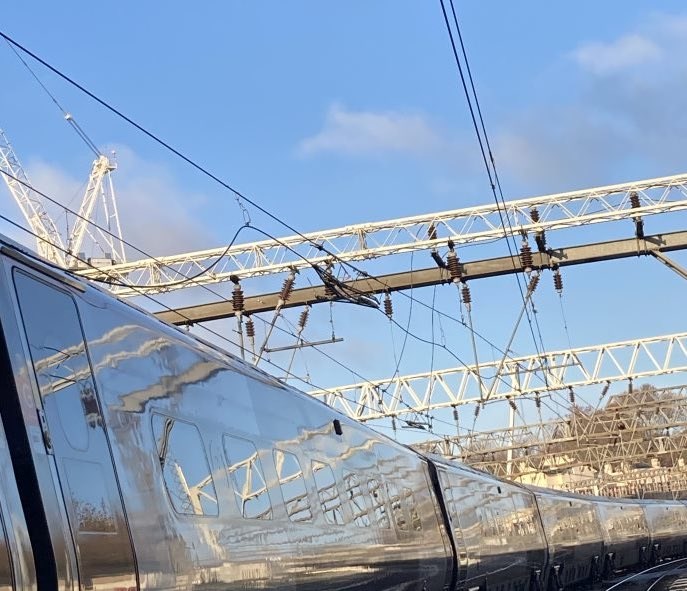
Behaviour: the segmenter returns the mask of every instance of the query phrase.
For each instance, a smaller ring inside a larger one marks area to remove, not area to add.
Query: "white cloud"
[[[301,141],[298,150],[301,155],[306,156],[329,152],[350,155],[376,155],[388,153],[401,153],[418,155],[427,154],[441,150],[445,143],[444,139],[434,130],[424,116],[393,111],[377,112],[347,110],[340,105],[335,104],[329,108],[323,128],[320,132]]]
[[[572,56],[582,68],[595,74],[600,75],[610,74],[655,61],[661,56],[662,52],[659,46],[649,38],[638,34],[628,34],[612,42],[607,43],[599,42],[593,42],[582,45],[573,52]]]

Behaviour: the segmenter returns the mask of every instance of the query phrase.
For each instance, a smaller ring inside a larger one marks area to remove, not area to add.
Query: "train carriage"
[[[604,537],[594,503],[588,498],[535,487],[529,487],[534,493],[540,513],[549,551],[549,565],[547,571],[548,589],[574,588],[575,586],[592,582],[600,577],[604,547]]]
[[[597,513],[602,529],[604,537],[605,558],[603,570],[604,574],[609,574],[617,570],[624,570],[638,567],[648,564],[649,558],[650,531],[642,505],[635,501],[624,499],[622,503],[615,499],[607,499],[600,497],[594,497],[593,501],[597,509]]]
[[[14,461],[24,458],[36,475],[34,482],[22,481],[21,495],[39,502],[42,517],[29,523],[34,552],[41,556],[38,572],[40,588],[144,589],[367,589],[442,590],[451,588],[454,575],[453,553],[424,458],[259,371],[93,287],[46,266],[6,244],[0,271],[0,318],[8,354],[5,371],[15,378],[8,402],[25,427],[27,438],[10,448]]]
[[[471,468],[431,457],[438,470],[439,479],[459,557],[462,575],[466,589],[486,589],[498,591],[530,591],[542,584],[547,557],[547,547],[533,494],[525,489]]]
[[[0,470],[0,591],[41,591],[232,590],[467,591],[539,591],[573,586],[589,577],[602,543],[607,573],[678,555],[687,529],[687,506],[673,502],[613,501],[524,488],[459,464],[420,454],[352,420],[232,356],[43,261],[0,236]]]
[[[675,558],[687,554],[687,506],[679,501],[666,501],[644,500],[640,503],[644,510],[646,520],[651,534],[649,559],[652,564],[669,558]]]

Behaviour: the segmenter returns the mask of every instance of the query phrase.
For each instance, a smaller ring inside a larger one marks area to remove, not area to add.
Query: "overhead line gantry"
[[[512,400],[518,397],[604,383],[610,381],[632,380],[687,371],[687,333],[678,333],[516,357],[508,357],[500,361],[482,361],[478,367],[471,365],[376,380],[342,386],[310,391],[311,395],[355,419],[365,421],[415,413],[425,413],[444,408],[453,408],[463,405],[477,405],[487,401]]]
[[[108,267],[106,275],[90,268],[79,272],[84,276],[128,284],[132,287],[113,287],[113,291],[123,296],[137,295],[144,291],[155,293],[228,281],[233,277],[239,279],[307,268],[315,264],[368,260],[390,255],[443,247],[449,239],[457,245],[501,239],[510,234],[520,235],[630,218],[637,221],[644,216],[687,209],[687,174],[682,174],[506,202],[502,205],[484,205],[372,223],[366,223],[283,238],[193,252],[176,255],[145,259]],[[182,280],[200,274],[193,282]],[[211,265],[213,271],[202,274]],[[501,218],[508,220],[505,228]]]
[[[552,249],[545,252],[533,252],[531,267],[538,270],[560,268],[575,265],[648,255],[654,256],[687,279],[687,273],[680,266],[666,258],[663,253],[687,249],[687,231],[646,236],[641,239],[634,238]],[[448,283],[452,280],[447,270],[435,267],[340,282],[346,289],[365,295],[373,295]],[[224,301],[205,303],[157,313],[158,317],[173,324],[185,325],[233,317],[236,313],[233,301]],[[466,281],[523,272],[527,269],[519,257],[505,257],[473,261],[462,261],[460,267],[462,280]],[[328,292],[324,286],[293,289],[287,301],[281,301],[281,309],[336,301],[341,298]],[[281,294],[276,292],[244,297],[242,312],[247,315],[275,310],[280,302]]]

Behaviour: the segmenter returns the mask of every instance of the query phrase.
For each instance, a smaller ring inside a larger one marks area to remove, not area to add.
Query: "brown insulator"
[[[517,407],[515,401],[513,400],[508,396],[507,398],[509,405],[513,411],[517,411]]]
[[[393,432],[396,433],[397,429],[396,420],[395,416],[392,416],[391,419]]]
[[[562,276],[559,269],[556,269],[553,275],[554,287],[556,291],[559,295],[562,294],[563,288],[563,283]]]
[[[463,303],[467,306],[471,306],[471,294],[470,289],[467,283],[463,283],[462,286],[461,291],[461,295]]]
[[[632,378],[629,378],[628,391],[629,394],[632,394],[633,392],[633,382]]]
[[[324,286],[324,293],[325,297],[329,299],[333,299],[336,295],[336,293],[329,282],[326,282]]]
[[[248,338],[254,338],[255,336],[255,326],[253,321],[252,318],[248,317],[246,321],[246,334]]]
[[[478,403],[475,408],[474,415],[475,419],[477,419],[479,415],[481,407]]]
[[[391,300],[389,292],[385,292],[384,305],[384,311],[387,317],[391,319],[393,315],[393,307],[392,300]]]
[[[453,415],[454,421],[458,422],[459,418],[457,407],[454,406],[453,409]]]
[[[232,294],[232,307],[235,312],[240,312],[244,310],[244,295],[241,286],[237,283],[234,287]]]
[[[601,398],[605,397],[609,390],[610,386],[610,381],[607,381],[606,384],[605,384],[600,396]]]
[[[528,292],[533,293],[536,289],[538,285],[540,279],[540,275],[538,274],[534,274],[531,278],[528,287]]]
[[[540,220],[540,218],[538,210],[536,207],[532,207],[534,208],[531,208],[530,213],[531,219],[533,223],[538,223]]]
[[[437,238],[437,232],[435,224],[433,222],[429,224],[428,231],[428,236],[429,240],[436,240]]]
[[[537,409],[541,409],[541,400],[540,396],[538,392],[536,392],[535,395],[535,404]]]
[[[460,263],[458,258],[454,250],[450,250],[447,255],[447,264],[451,278],[452,280],[457,281],[461,279],[462,273]]]
[[[629,196],[631,208],[634,209],[640,208],[641,206],[639,195],[636,191],[632,191]]]
[[[310,309],[311,308],[306,307],[301,313],[299,317],[298,324],[298,326],[302,329],[304,328],[307,323],[309,315]]]
[[[570,402],[573,406],[575,403],[575,394],[572,387],[569,387],[569,392],[568,394]]]
[[[280,299],[285,302],[286,302],[292,293],[295,280],[294,276],[290,276],[285,279],[283,283],[282,288],[280,295]]]
[[[532,252],[531,248],[527,242],[523,241],[520,251],[520,258],[521,264],[525,272],[528,273],[532,271],[533,263],[533,259]]]

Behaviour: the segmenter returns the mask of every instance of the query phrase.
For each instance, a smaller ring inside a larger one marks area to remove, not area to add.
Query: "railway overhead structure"
[[[687,333],[673,334],[577,348],[519,357],[507,357],[501,361],[482,362],[479,366],[464,366],[364,382],[327,389],[313,390],[308,393],[351,417],[363,421],[414,413],[423,413],[466,405],[482,405],[496,401],[513,400],[521,396],[532,396],[613,381],[627,381],[687,371]]]
[[[607,486],[622,484],[633,470],[664,470],[669,477],[674,472],[685,478],[684,466],[687,459],[687,386],[657,389],[646,386],[609,397],[604,406],[590,409],[574,407],[566,417],[544,422],[435,439],[415,444],[418,449],[460,460],[503,477],[526,480],[535,476],[568,473],[575,469],[585,468],[587,476],[594,476],[597,487],[603,479]],[[579,481],[578,488],[587,492],[600,492],[589,490],[591,479]],[[564,483],[568,490],[576,490],[575,480]]]
[[[372,223],[367,223],[282,238],[232,246],[133,261],[108,267],[106,274],[94,269],[84,269],[79,272],[84,276],[118,283],[111,290],[122,296],[166,292],[189,287],[309,268],[313,266],[374,259],[390,255],[445,247],[450,239],[457,246],[503,238],[507,236],[532,234],[536,237],[553,230],[632,218],[640,228],[644,216],[687,209],[687,173],[538,197],[510,201],[502,205],[484,205]]]

